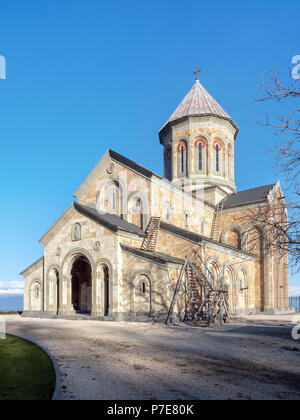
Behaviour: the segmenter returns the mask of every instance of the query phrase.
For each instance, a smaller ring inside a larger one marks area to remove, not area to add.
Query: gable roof
[[[111,159],[143,176],[144,177],[150,180],[154,177],[161,179],[164,179],[150,170],[123,156],[116,152],[112,150],[108,149],[105,154],[98,162],[92,170],[87,176],[77,189],[73,195],[75,197],[80,198],[89,187],[97,178],[97,177],[101,171],[105,170],[106,166],[107,166]]]
[[[187,240],[195,243],[199,245],[205,243],[210,243],[218,246],[219,247],[226,248],[236,252],[236,253],[241,254],[247,255],[252,257],[256,255],[249,252],[242,250],[236,248],[230,245],[222,243],[212,239],[200,234],[193,232],[187,230],[165,222],[161,221],[160,225],[160,229],[172,234],[180,237]]]
[[[153,177],[151,176],[157,176],[158,178],[162,178],[161,177],[150,170],[125,157],[114,151],[109,149],[108,152],[109,156],[114,160],[120,163],[121,164],[126,166],[138,173],[150,179]]]
[[[108,149],[104,156],[100,160],[97,164],[81,184],[73,195],[80,200],[86,191],[92,184],[97,178],[101,172],[105,170],[106,166],[112,160],[132,170],[151,181],[157,179],[162,181],[182,194],[185,194],[196,199],[191,192],[187,191],[183,192],[181,188],[175,184],[157,174],[150,170],[138,164],[132,160],[127,158],[120,154],[112,150]],[[210,203],[204,201],[204,204],[212,208],[215,207]],[[199,200],[199,205],[201,202]]]
[[[183,118],[194,116],[213,116],[224,119],[229,121],[238,132],[239,128],[238,127],[227,113],[206,90],[197,79],[195,84],[171,116],[164,125],[160,131],[161,133],[167,125]]]
[[[136,226],[126,221],[115,215],[99,212],[94,208],[86,206],[73,202],[61,216],[42,237],[39,241],[45,245],[53,238],[56,234],[77,212],[99,224],[102,226],[106,227],[114,232],[121,230],[138,235],[139,236],[144,237],[146,236],[145,232]]]
[[[137,248],[131,247],[125,244],[121,244],[121,248],[125,251],[133,255],[151,260],[151,261],[162,264],[171,263],[179,264],[183,265],[184,264],[184,260],[162,253],[158,252],[151,252],[142,250]]]
[[[266,200],[268,195],[273,188],[277,184],[273,184],[250,189],[238,192],[231,195],[223,201],[224,208],[228,208],[238,206],[249,204]]]
[[[74,202],[74,208],[81,214],[91,219],[97,223],[100,223],[101,225],[105,225],[115,231],[122,230],[144,237],[147,236],[145,232],[137,226],[124,220],[116,215],[102,212],[100,212],[94,208],[87,206],[82,205]]]
[[[44,259],[44,257],[42,257],[33,263],[28,267],[21,272],[20,275],[22,275],[24,278],[28,276],[33,272],[37,270],[38,268],[42,267]]]

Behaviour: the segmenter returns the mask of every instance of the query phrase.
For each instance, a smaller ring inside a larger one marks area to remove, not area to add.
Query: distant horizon
[[[23,305],[24,295],[0,295],[0,312],[17,311],[22,311],[23,309]]]
[[[0,312],[19,311],[23,311],[24,298],[24,294],[10,294],[6,293],[8,294],[0,294]],[[300,297],[300,287],[290,286],[289,289],[289,298]],[[294,309],[298,309],[300,308],[296,308]]]

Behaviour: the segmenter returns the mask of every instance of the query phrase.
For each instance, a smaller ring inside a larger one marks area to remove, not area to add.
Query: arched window
[[[178,170],[178,176],[186,176],[187,174],[187,144],[183,141],[181,141],[178,146],[177,152]]]
[[[196,172],[200,172],[204,171],[205,167],[205,153],[206,141],[204,138],[200,138],[195,141],[195,148],[196,150],[194,156],[195,166],[195,170]]]
[[[129,222],[134,224],[139,227],[143,230],[146,226],[147,220],[146,222],[147,210],[147,198],[144,194],[139,191],[137,191],[128,201],[128,220]]]
[[[216,170],[218,173],[220,170],[220,148],[219,144],[216,144]]]
[[[189,217],[188,213],[185,213],[185,228],[188,228],[189,226]]]
[[[145,295],[146,291],[146,283],[143,281],[141,284],[141,294]]]
[[[169,144],[166,149],[165,152],[165,175],[168,180],[172,180],[172,146]]]
[[[29,303],[30,309],[30,310],[35,311],[40,311],[42,306],[42,291],[41,284],[38,280],[34,281],[30,288],[30,295],[29,300],[30,298],[30,305]]]
[[[231,177],[231,160],[232,152],[232,148],[231,144],[228,145],[227,158],[227,165],[228,165],[227,169],[228,177]]]
[[[228,154],[228,177],[232,176],[231,175],[230,166],[230,157]]]
[[[75,223],[72,228],[72,241],[77,241],[81,240],[81,227],[80,223]]]
[[[202,148],[202,144],[203,143],[199,142],[198,147],[198,167],[199,171],[202,171],[203,169],[203,163]]]
[[[104,179],[103,182],[101,181],[98,187],[97,192],[96,204],[97,210],[107,213],[116,215],[123,218],[126,213],[126,186],[122,186],[118,180],[111,180],[104,182]]]
[[[202,218],[201,223],[201,233],[204,233],[204,218]]]
[[[116,193],[114,190],[112,193],[112,210],[115,211],[116,209]]]
[[[184,174],[184,160],[185,162],[184,155],[184,147],[182,144],[180,148],[181,158],[181,173]]]
[[[165,205],[165,215],[166,221],[168,221],[169,223],[170,219],[170,204],[168,201]]]
[[[147,275],[142,274],[138,276],[135,292],[134,301],[134,311],[137,315],[150,316],[151,312],[151,282]]]

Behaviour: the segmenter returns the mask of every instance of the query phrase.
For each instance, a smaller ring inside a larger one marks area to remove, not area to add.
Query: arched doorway
[[[71,297],[72,301],[72,305],[75,312],[80,313],[90,314],[92,307],[92,270],[91,265],[88,259],[84,255],[80,255],[74,260],[71,271],[71,275],[72,293]]]

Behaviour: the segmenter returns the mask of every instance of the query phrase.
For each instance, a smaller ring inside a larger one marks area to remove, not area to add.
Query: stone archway
[[[74,259],[71,270],[71,303],[73,307],[74,311],[78,313],[91,314],[92,306],[92,268],[90,263],[87,257],[83,255],[79,255]]]
[[[224,271],[224,284],[227,286],[228,290],[228,297],[229,309],[231,313],[235,313],[237,310],[237,298],[236,281],[236,277],[235,272],[232,266],[233,265],[226,265]]]
[[[42,309],[42,293],[43,293],[41,284],[40,280],[36,279],[34,280],[33,280],[30,286],[29,292],[30,304],[30,310],[33,311],[41,311]]]

